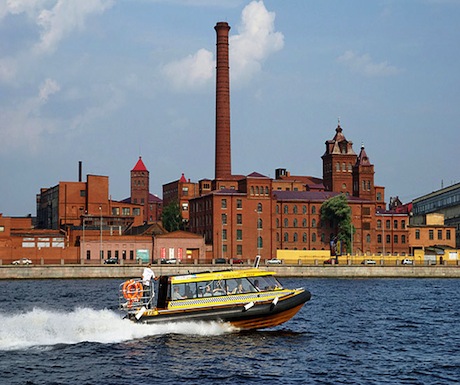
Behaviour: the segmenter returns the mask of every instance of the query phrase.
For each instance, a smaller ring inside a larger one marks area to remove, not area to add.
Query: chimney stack
[[[78,181],[81,182],[82,182],[82,161],[79,161],[79,168]]]
[[[217,34],[216,53],[216,119],[215,174],[215,179],[222,179],[231,176],[231,142],[230,119],[230,89],[229,66],[229,48],[228,41],[230,26],[225,22],[218,22],[214,28]]]

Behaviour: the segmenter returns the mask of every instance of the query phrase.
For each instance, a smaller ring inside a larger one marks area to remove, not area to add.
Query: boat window
[[[278,289],[282,289],[282,285],[277,281],[275,277],[271,276],[268,276],[264,277],[258,277],[248,278],[248,279],[251,283],[253,290],[262,291],[273,290]]]
[[[246,280],[245,284],[242,283],[245,282],[241,279],[228,279],[227,281],[226,279],[227,294],[240,294],[245,293],[249,291],[248,288],[249,286]]]
[[[196,283],[188,283],[186,284],[173,284],[171,290],[172,290],[171,297],[172,300],[178,300],[183,299],[194,298],[196,295]]]

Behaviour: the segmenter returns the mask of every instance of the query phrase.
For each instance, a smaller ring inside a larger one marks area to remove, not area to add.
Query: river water
[[[0,281],[0,384],[166,384],[455,384],[460,378],[460,279],[282,279],[286,287],[305,287],[312,292],[312,298],[292,320],[275,328],[258,331],[239,333],[217,323],[192,323],[157,325],[137,325],[122,319],[116,309],[119,280],[101,279],[97,280],[46,280]]]

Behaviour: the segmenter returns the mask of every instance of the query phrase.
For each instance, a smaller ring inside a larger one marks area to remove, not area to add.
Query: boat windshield
[[[280,289],[284,288],[282,286],[276,278],[272,276],[266,276],[264,277],[238,278],[214,280],[188,283],[172,284],[170,289],[171,289],[168,297],[173,300],[179,300],[192,298],[209,297],[237,294],[241,294],[262,291],[267,291]]]

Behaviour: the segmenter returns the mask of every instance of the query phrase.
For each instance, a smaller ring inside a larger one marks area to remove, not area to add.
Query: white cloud
[[[283,48],[284,44],[284,37],[282,33],[276,32],[274,27],[275,13],[267,11],[262,1],[253,1],[243,9],[241,25],[238,28],[238,35],[230,36],[230,64],[232,71],[232,78],[238,81],[247,79],[251,77],[260,70],[261,64],[267,57]]]
[[[54,80],[47,78],[43,84],[41,85],[39,93],[39,100],[42,102],[47,102],[49,96],[59,91],[60,91],[60,87],[58,83]]]
[[[284,38],[283,34],[274,30],[275,13],[267,11],[263,1],[253,1],[242,10],[241,25],[237,28],[238,34],[229,36],[230,62],[230,69],[232,82],[239,82],[246,81],[260,71],[263,61],[273,53],[283,48],[284,44]],[[205,49],[201,49],[196,53],[185,58],[168,64],[164,66],[163,72],[176,88],[192,88],[206,84],[214,78],[215,61],[214,54]]]
[[[8,0],[0,5],[0,19],[4,17],[8,14],[18,15],[24,13],[40,28],[40,41],[36,44],[36,49],[39,53],[48,52],[53,52],[57,47],[60,41],[75,30],[82,30],[88,17],[94,14],[99,14],[110,8],[114,4],[114,0],[93,0],[89,1],[85,0]]]
[[[401,72],[401,70],[394,66],[390,65],[386,61],[378,63],[372,61],[372,59],[369,54],[358,55],[352,51],[347,51],[337,59],[341,63],[342,63],[352,70],[356,72],[364,75],[369,77],[373,77],[388,76],[395,75]]]
[[[201,48],[196,54],[190,55],[184,59],[167,64],[163,69],[164,74],[168,77],[175,87],[179,88],[181,87],[194,88],[203,85],[213,77],[213,70],[215,66],[213,55],[210,51]]]

